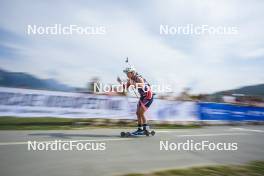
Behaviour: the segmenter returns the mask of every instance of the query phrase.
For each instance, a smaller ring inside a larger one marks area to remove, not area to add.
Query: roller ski
[[[133,132],[122,132],[120,133],[121,137],[130,137],[145,136],[153,136],[155,135],[155,131],[153,130],[149,131],[151,130],[141,130],[139,129]]]

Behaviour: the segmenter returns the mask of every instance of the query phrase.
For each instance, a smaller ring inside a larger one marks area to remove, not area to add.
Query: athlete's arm
[[[127,82],[121,82],[123,81],[119,78],[121,77],[118,77],[117,80],[124,88],[127,88],[131,85],[129,81]]]
[[[136,87],[140,88],[144,88],[144,79],[140,77],[138,77],[136,81]]]

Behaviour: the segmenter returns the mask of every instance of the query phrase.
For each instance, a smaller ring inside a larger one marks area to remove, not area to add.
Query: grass
[[[138,173],[123,175],[124,176],[263,176],[264,174],[264,161],[256,161],[243,165],[238,165],[218,166],[211,166],[199,167],[195,167],[184,169],[177,169],[160,171],[151,173],[143,174],[136,174]]]
[[[15,117],[0,117],[0,130],[61,130],[78,129],[103,128],[124,128],[135,127],[136,122],[132,120],[128,121],[112,121],[108,119],[75,118],[65,118],[43,117],[36,117],[38,118],[30,117],[25,117],[21,118]],[[164,129],[162,128],[171,129],[194,128],[200,127],[197,125],[190,125],[168,124],[155,124],[155,129]]]

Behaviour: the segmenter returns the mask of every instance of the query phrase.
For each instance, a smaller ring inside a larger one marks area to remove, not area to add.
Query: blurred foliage
[[[128,174],[123,176],[263,176],[264,174],[264,161],[255,161],[253,162],[248,163],[250,164],[242,165],[238,165],[218,166],[211,166],[199,167],[195,167],[184,169],[178,169],[168,170],[150,173],[144,174]]]
[[[0,130],[61,130],[73,129],[94,128],[110,128],[108,127],[115,128],[134,128],[136,125],[136,120],[126,120],[98,118],[64,118],[44,117],[0,117]],[[172,123],[174,124],[164,122],[162,123],[153,121],[149,123],[153,125],[155,129],[162,128],[178,129],[183,128],[196,128],[200,126],[193,124],[184,124]]]

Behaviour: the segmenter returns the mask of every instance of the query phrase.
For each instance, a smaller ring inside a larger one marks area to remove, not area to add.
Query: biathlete
[[[133,86],[137,89],[140,96],[137,106],[137,111],[136,111],[138,127],[136,131],[132,132],[133,135],[143,135],[147,132],[149,132],[149,127],[147,123],[147,120],[144,114],[153,102],[153,95],[154,95],[151,89],[150,85],[142,76],[137,73],[133,67],[128,67],[122,72],[126,73],[126,74],[128,78],[127,82],[123,83],[119,77],[117,79],[118,82],[123,85],[123,87],[127,89],[131,86]]]

